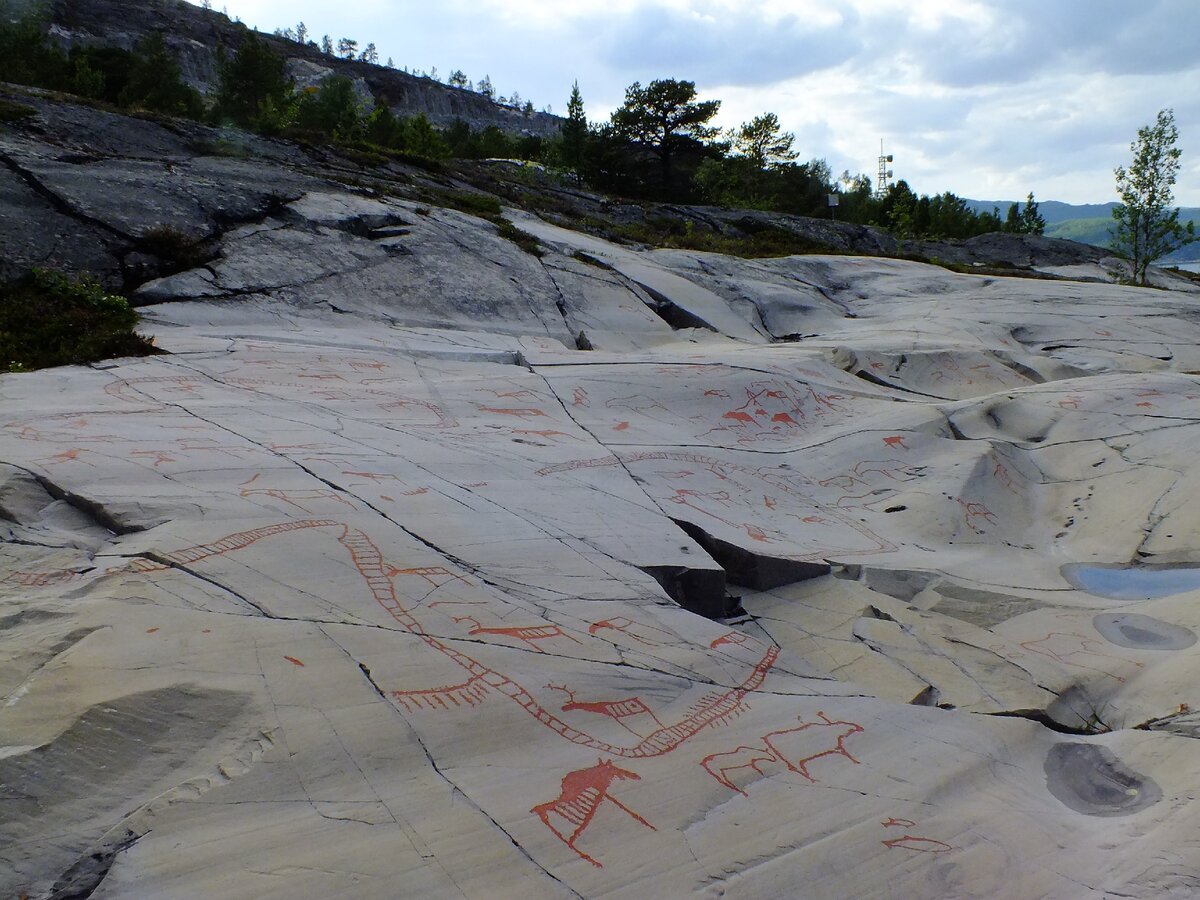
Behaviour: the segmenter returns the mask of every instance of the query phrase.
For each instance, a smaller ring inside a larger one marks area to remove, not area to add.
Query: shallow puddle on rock
[[[1093,617],[1093,625],[1099,633],[1112,643],[1133,649],[1148,650],[1181,650],[1193,646],[1197,641],[1197,636],[1190,629],[1140,614],[1104,613]]]
[[[1060,569],[1062,575],[1073,587],[1100,596],[1122,600],[1156,599],[1190,591],[1200,589],[1200,567],[1189,565],[1130,566],[1112,565],[1068,564]]]
[[[1104,817],[1131,815],[1155,804],[1162,798],[1162,791],[1154,780],[1131,770],[1106,747],[1078,742],[1061,742],[1050,748],[1044,766],[1048,790],[1067,807],[1086,815]]]

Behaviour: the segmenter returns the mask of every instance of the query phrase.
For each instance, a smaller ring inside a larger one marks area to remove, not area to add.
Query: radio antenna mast
[[[884,154],[884,143],[881,138],[880,145],[880,154],[878,158],[878,172],[875,190],[875,198],[881,199],[885,197],[890,186],[889,182],[894,173],[888,166],[893,160],[893,154]]]

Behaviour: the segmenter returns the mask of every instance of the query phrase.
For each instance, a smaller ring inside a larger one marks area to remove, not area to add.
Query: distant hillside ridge
[[[205,95],[214,92],[219,80],[219,52],[233,53],[250,29],[221,13],[178,0],[55,0],[49,5],[50,35],[61,47],[111,45],[131,50],[150,33],[161,32],[168,48],[178,57],[185,81]],[[557,135],[564,119],[544,112],[527,113],[494,102],[481,94],[383,66],[324,54],[316,47],[259,31],[263,40],[289,61],[289,69],[308,83],[328,73],[348,76],[356,81],[359,93],[382,98],[396,115],[409,116],[424,113],[434,125],[445,127],[460,119],[477,131],[493,125],[508,133],[548,137]]]
[[[1039,212],[1047,223],[1046,236],[1066,239],[1104,248],[1109,247],[1113,222],[1112,211],[1118,204],[1114,202],[1099,204],[1070,204],[1059,201],[1037,201]],[[1179,249],[1163,258],[1163,262],[1186,262],[1200,260],[1200,241]],[[985,201],[966,199],[966,203],[974,212],[989,211],[998,207],[1003,218],[1012,202],[1017,202],[1023,205],[1024,201]],[[1200,207],[1180,209],[1180,222],[1193,221],[1200,230]]]
[[[1068,220],[1086,218],[1111,218],[1111,211],[1117,204],[1113,202],[1098,204],[1072,204],[1051,200],[1042,201],[1035,198],[1039,212],[1049,226]],[[1015,202],[1023,206],[1025,202],[1023,198],[1019,200],[975,200],[969,199],[965,201],[972,210],[978,212],[985,211],[989,212],[998,207],[1002,217],[1005,215],[1010,205]]]

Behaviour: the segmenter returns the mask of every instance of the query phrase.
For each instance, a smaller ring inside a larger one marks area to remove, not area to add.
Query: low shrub
[[[481,217],[494,220],[501,215],[501,205],[499,199],[487,194],[478,194],[467,191],[451,190],[441,190],[433,193],[431,197],[438,205]]]
[[[511,221],[502,218],[496,223],[499,236],[511,241],[524,251],[539,258],[543,257],[544,253],[537,238],[533,235],[518,228]]]
[[[604,236],[620,241],[647,244],[654,247],[712,252],[747,258],[763,258],[838,252],[827,245],[780,227],[767,226],[745,235],[728,235],[706,228],[696,228],[693,223],[663,218],[652,218],[641,224],[604,224],[598,231]]]
[[[71,279],[59,272],[38,269],[22,280],[0,289],[0,371],[15,372],[71,364],[84,364],[119,356],[144,356],[159,352],[150,340],[135,332],[138,316],[125,299],[105,292],[98,282],[87,276]]]
[[[139,239],[140,248],[166,262],[172,272],[182,271],[202,265],[210,257],[203,250],[203,241],[192,237],[178,229],[168,225],[160,225],[143,232]]]
[[[10,123],[23,120],[36,115],[36,110],[32,107],[22,104],[16,103],[0,98],[0,123]]]

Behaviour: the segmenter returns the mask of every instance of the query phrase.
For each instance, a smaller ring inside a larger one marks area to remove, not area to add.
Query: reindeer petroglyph
[[[746,791],[734,782],[729,774],[740,769],[751,769],[761,777],[769,774],[760,766],[781,764],[786,770],[799,774],[812,784],[818,780],[810,773],[811,764],[823,758],[840,756],[855,764],[861,762],[847,750],[845,744],[846,739],[865,730],[861,724],[843,720],[832,720],[823,712],[818,712],[818,721],[806,722],[802,719],[799,726],[770,732],[762,737],[759,744],[738,746],[734,750],[710,754],[701,761],[701,766],[722,785],[747,796]]]
[[[577,847],[576,842],[592,821],[600,805],[606,801],[614,805],[641,824],[652,830],[657,830],[652,824],[611,795],[609,788],[615,780],[640,780],[640,776],[631,771],[617,767],[611,760],[600,758],[596,766],[568,773],[562,780],[559,796],[551,801],[534,806],[530,811],[538,816],[546,826],[576,854],[596,867],[603,867],[601,863]],[[568,834],[553,825],[551,815],[573,827]]]

